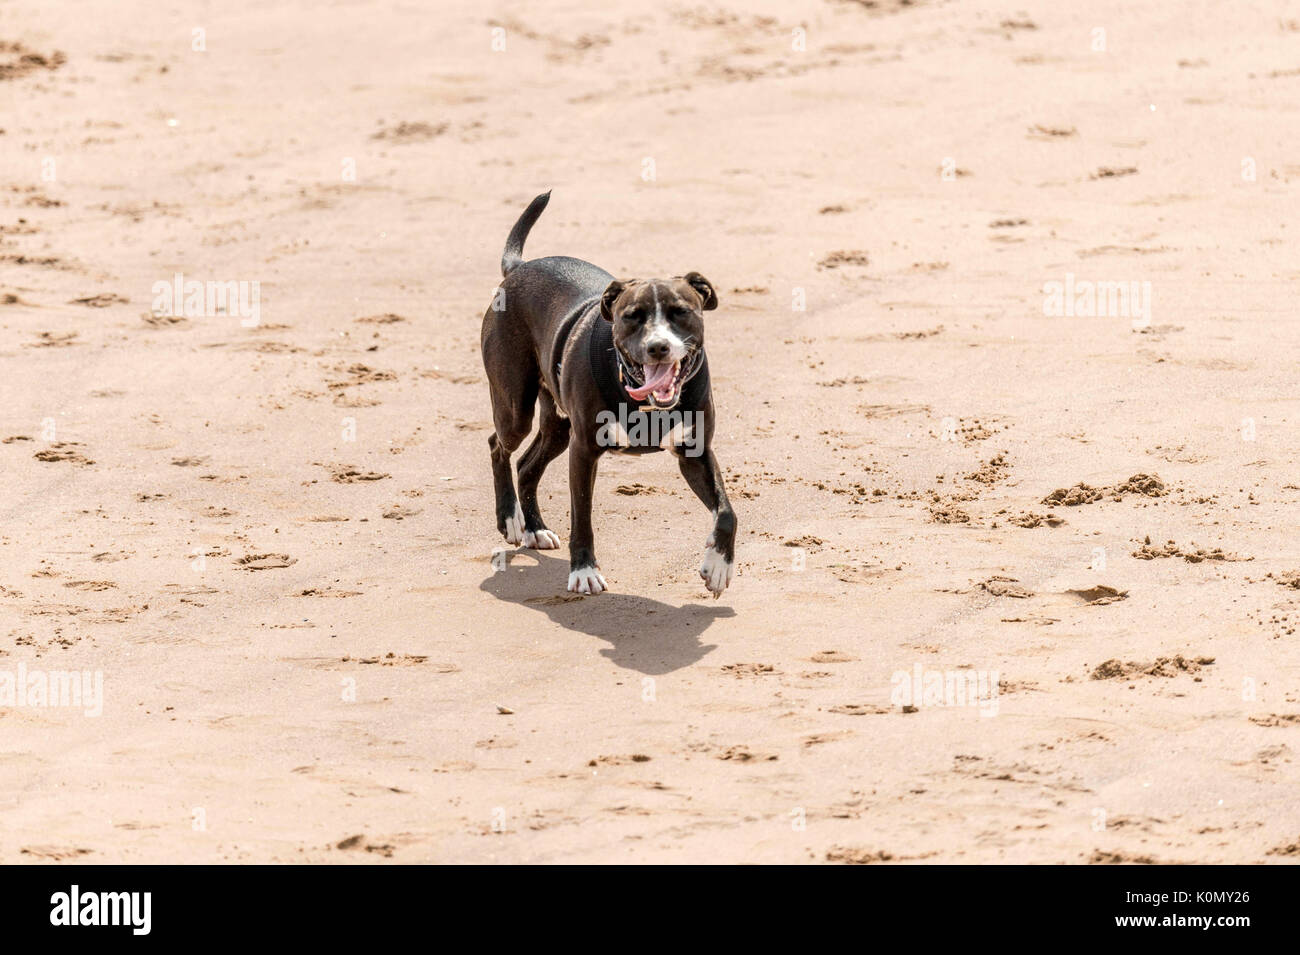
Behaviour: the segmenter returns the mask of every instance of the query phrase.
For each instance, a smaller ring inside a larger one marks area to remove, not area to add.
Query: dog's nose
[[[664,361],[668,356],[670,352],[670,346],[666,341],[658,340],[645,343],[645,349],[647,356],[651,361],[656,363]]]

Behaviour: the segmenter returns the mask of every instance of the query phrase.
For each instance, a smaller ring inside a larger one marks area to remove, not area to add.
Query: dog
[[[523,261],[523,244],[551,198],[550,191],[533,199],[509,233],[501,262],[503,279],[482,322],[481,349],[490,390],[494,428],[489,440],[498,529],[509,544],[542,550],[559,548],[559,537],[545,526],[537,502],[538,484],[548,464],[567,448],[571,505],[570,571],[566,590],[591,596],[609,589],[594,552],[592,502],[597,463],[606,451],[635,454],[666,450],[674,454],[688,486],[712,513],[713,524],[698,573],[717,599],[733,580],[736,521],[712,447],[715,415],[704,345],[704,312],[718,308],[718,297],[712,284],[697,271],[666,279],[618,279],[587,261],[559,256]],[[540,405],[539,431],[518,462],[518,494],[510,460],[531,429],[536,405]]]

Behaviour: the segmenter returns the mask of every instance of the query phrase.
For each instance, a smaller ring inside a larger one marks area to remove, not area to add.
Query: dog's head
[[[638,400],[648,398],[655,407],[665,409],[674,407],[680,399],[685,376],[701,358],[704,345],[703,312],[717,308],[717,296],[710,282],[697,271],[672,279],[616,280],[610,283],[600,300],[603,319],[612,323],[613,341],[625,364],[641,381],[628,383],[628,394]]]

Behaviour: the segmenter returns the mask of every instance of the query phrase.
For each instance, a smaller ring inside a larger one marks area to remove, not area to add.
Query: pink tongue
[[[629,396],[640,401],[653,392],[666,389],[671,385],[674,367],[673,363],[643,365],[645,381],[641,388],[627,388]]]

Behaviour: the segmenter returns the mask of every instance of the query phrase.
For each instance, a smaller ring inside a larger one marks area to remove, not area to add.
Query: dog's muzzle
[[[628,361],[620,350],[616,349],[618,360],[620,381],[630,397],[638,401],[649,399],[648,407],[657,410],[671,409],[679,402],[685,386],[699,371],[702,366],[703,349],[697,348],[682,360],[655,364],[636,365]]]

